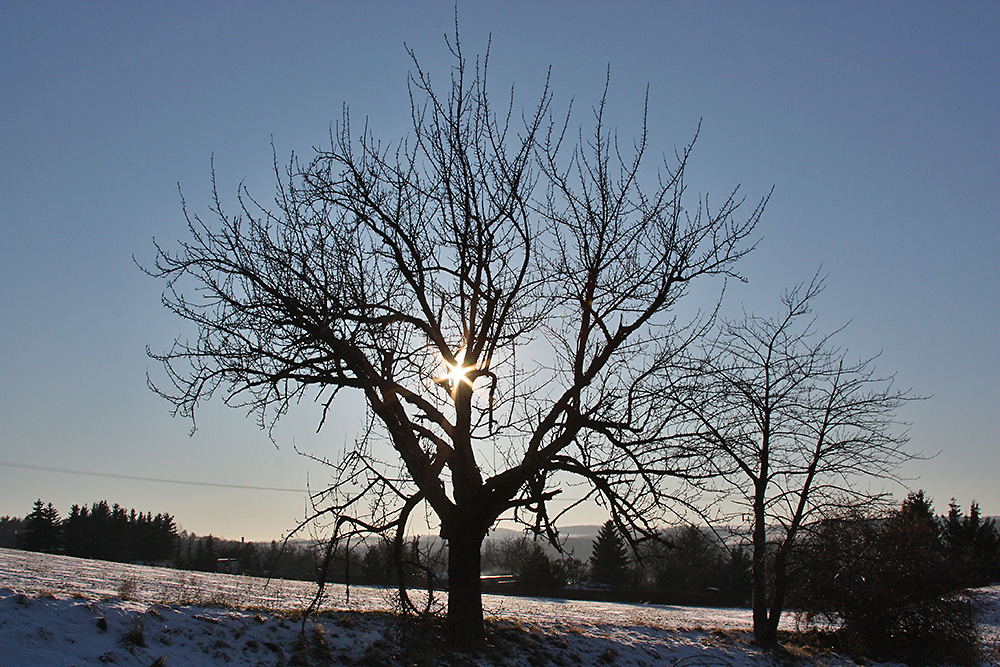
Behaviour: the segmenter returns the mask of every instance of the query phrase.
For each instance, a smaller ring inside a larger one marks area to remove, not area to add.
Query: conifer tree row
[[[46,504],[39,498],[21,524],[16,544],[25,550],[58,553],[73,556],[123,562],[144,562],[165,561],[173,558],[177,539],[176,525],[173,517],[165,513],[155,514],[138,512],[134,509],[126,509],[117,504],[112,505],[103,500],[88,506],[73,505],[67,517],[63,520],[51,502]]]

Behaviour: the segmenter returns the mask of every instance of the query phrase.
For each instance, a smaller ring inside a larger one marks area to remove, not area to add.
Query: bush
[[[945,663],[971,665],[978,663],[980,654],[976,622],[977,611],[973,599],[961,596],[948,596],[922,601],[902,607],[887,604],[885,612],[870,626],[853,625],[845,638],[848,650],[866,655],[874,659],[899,661],[912,665],[933,665]]]
[[[145,638],[145,629],[141,618],[135,618],[130,624],[128,629],[121,639],[121,644],[125,647],[131,650],[135,648],[141,648],[147,646]]]
[[[794,604],[810,615],[819,615],[839,622],[842,645],[851,652],[875,659],[899,661],[914,665],[942,663],[974,664],[979,656],[975,602],[967,596],[955,594],[958,581],[947,557],[930,503],[921,492],[909,496],[901,508],[887,517],[848,516],[824,522],[814,534],[799,563],[803,575],[795,592]]]

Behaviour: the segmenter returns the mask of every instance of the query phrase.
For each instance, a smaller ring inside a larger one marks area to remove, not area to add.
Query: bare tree
[[[867,486],[874,480],[894,480],[900,465],[913,457],[905,451],[906,434],[896,433],[895,410],[913,396],[894,388],[892,378],[877,376],[874,357],[851,362],[845,350],[834,345],[835,334],[819,335],[811,311],[812,302],[824,287],[818,274],[810,283],[797,286],[783,295],[781,316],[771,319],[745,313],[741,320],[724,322],[717,336],[707,339],[684,372],[676,375],[669,392],[689,418],[687,435],[699,444],[691,451],[702,451],[709,484],[727,498],[733,511],[721,511],[719,522],[749,521],[752,559],[753,621],[756,641],[773,646],[788,587],[790,555],[807,528],[829,514],[840,514],[845,508],[876,504],[885,497]]]
[[[692,210],[682,203],[689,144],[645,186],[646,130],[624,151],[606,124],[603,96],[587,133],[570,131],[569,116],[553,116],[548,85],[530,110],[516,112],[513,92],[497,110],[487,92],[487,56],[467,62],[457,38],[447,41],[455,62],[443,97],[414,56],[410,81],[412,133],[395,143],[381,143],[367,126],[355,135],[346,111],[324,147],[306,165],[293,158],[285,170],[275,165],[276,203],[264,206],[241,188],[237,214],[226,214],[216,190],[210,222],[185,210],[189,234],[175,251],[159,245],[153,275],[165,280],[164,305],[199,330],[195,340],[179,338],[166,353],[150,353],[165,367],[167,380],[152,385],[175,405],[175,413],[193,418],[200,403],[219,393],[226,404],[253,412],[268,429],[300,400],[312,397],[326,412],[343,390],[363,394],[369,414],[357,443],[342,456],[318,456],[334,468],[333,483],[314,497],[317,520],[329,520],[336,538],[367,531],[402,538],[412,512],[428,507],[449,547],[448,635],[460,644],[483,641],[479,548],[488,530],[501,516],[512,517],[551,537],[559,514],[549,509],[562,486],[577,477],[631,535],[652,534],[664,503],[664,476],[684,475],[686,462],[666,456],[659,438],[669,414],[654,381],[665,359],[694,333],[698,321],[677,323],[671,312],[691,281],[708,276],[734,276],[733,264],[751,248],[749,239],[767,198],[737,219],[741,202],[735,189],[716,209],[700,197]]]

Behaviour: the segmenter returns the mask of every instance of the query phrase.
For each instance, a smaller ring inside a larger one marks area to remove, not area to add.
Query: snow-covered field
[[[102,562],[0,549],[0,666],[62,667],[92,665],[165,666],[339,664],[387,665],[437,662],[439,647],[417,641],[408,662],[400,657],[398,646],[401,628],[385,611],[393,609],[394,592],[380,588],[332,586],[321,607],[329,612],[306,622],[304,635],[299,618],[315,592],[315,585]],[[490,649],[480,656],[452,657],[452,664],[489,665],[591,665],[707,667],[777,666],[782,662],[749,644],[750,617],[747,610],[690,608],[652,605],[631,605],[552,599],[484,596],[484,604],[492,628]],[[987,604],[982,627],[984,640],[993,645],[1000,636],[1000,586],[983,591]],[[834,666],[854,664],[833,654],[802,655],[807,664]],[[794,621],[789,614],[784,625],[791,628]]]

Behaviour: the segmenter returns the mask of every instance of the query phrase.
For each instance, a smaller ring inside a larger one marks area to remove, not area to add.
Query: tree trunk
[[[770,611],[766,621],[762,638],[758,638],[759,643],[765,646],[773,646],[777,644],[777,633],[781,614],[783,610],[787,587],[787,552],[781,548],[775,556],[774,571],[774,581]]]
[[[766,631],[768,619],[767,572],[766,566],[767,552],[766,518],[762,492],[758,489],[756,493],[753,507],[754,515],[754,522],[752,539],[753,546],[751,570],[752,580],[752,612],[754,636],[758,644],[762,646],[770,646]]]
[[[763,546],[759,547],[755,538],[751,569],[752,579],[752,612],[754,636],[758,644],[762,646],[768,646],[766,629],[768,618],[767,581],[766,562],[766,551]]]
[[[475,531],[463,531],[459,530],[450,535],[448,550],[448,568],[449,574],[447,624],[450,642],[459,647],[480,647],[485,641],[482,603],[481,572],[481,545],[485,536]]]

